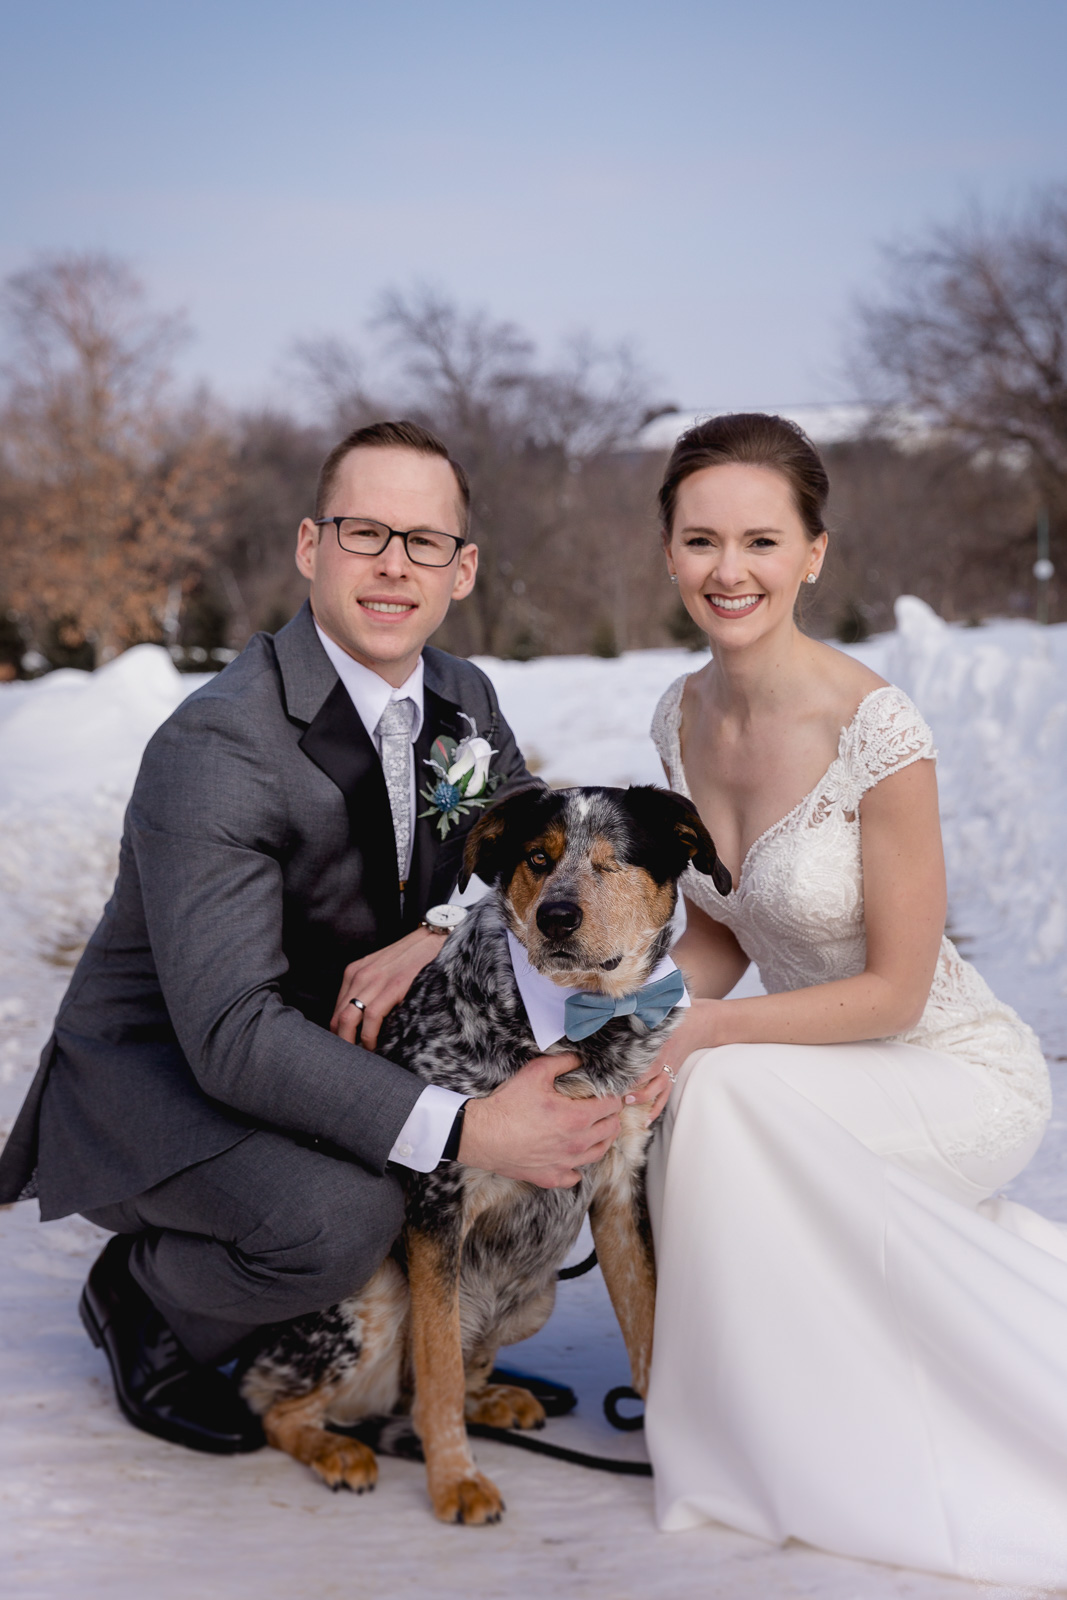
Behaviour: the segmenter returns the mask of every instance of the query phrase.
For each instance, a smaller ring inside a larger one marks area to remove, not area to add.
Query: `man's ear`
[[[476,875],[489,885],[495,883],[506,868],[510,856],[517,851],[534,828],[534,819],[553,793],[540,784],[531,784],[512,793],[483,812],[466,837],[458,886],[461,892],[465,890],[472,876]]]
[[[478,547],[474,544],[468,543],[460,549],[455,571],[451,598],[456,601],[466,598],[474,588],[478,565]]]
[[[309,580],[314,579],[318,547],[321,542],[322,529],[317,527],[312,519],[304,518],[299,525],[294,557],[297,568],[303,577]]]
[[[649,839],[665,877],[681,877],[688,860],[701,875],[711,876],[717,890],[725,897],[733,890],[731,875],[717,855],[712,837],[691,802],[675,792],[648,785],[630,787],[626,792],[627,807]]]

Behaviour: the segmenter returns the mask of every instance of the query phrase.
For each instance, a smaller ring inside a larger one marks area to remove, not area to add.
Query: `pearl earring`
[[[678,580],[677,574],[670,574],[670,580],[672,583],[677,584]]]
[[[815,573],[811,571],[806,577],[805,581],[809,584],[813,584],[817,581],[817,577]]]

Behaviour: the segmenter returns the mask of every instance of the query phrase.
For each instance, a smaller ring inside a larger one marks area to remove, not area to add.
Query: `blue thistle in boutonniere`
[[[484,738],[478,737],[476,722],[464,713],[460,713],[470,725],[471,733],[459,742],[449,736],[439,736],[433,743],[431,756],[425,763],[436,775],[436,780],[420,791],[421,798],[428,802],[428,809],[418,814],[421,818],[434,817],[442,840],[461,816],[484,807],[501,778],[490,771],[491,758],[497,753]]]

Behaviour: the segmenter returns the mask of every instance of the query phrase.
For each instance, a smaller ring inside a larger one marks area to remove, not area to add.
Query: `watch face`
[[[425,920],[430,927],[450,930],[456,928],[465,919],[467,912],[465,908],[458,905],[445,904],[432,907],[427,911]]]

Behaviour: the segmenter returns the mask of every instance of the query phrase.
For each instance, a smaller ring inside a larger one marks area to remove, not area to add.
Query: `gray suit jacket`
[[[38,1192],[45,1220],[127,1199],[186,1167],[222,1151],[263,1125],[328,1144],[379,1173],[423,1086],[406,1069],[331,1035],[328,1025],[346,964],[400,937],[453,888],[472,812],[442,841],[429,818],[417,822],[407,895],[401,911],[392,824],[380,758],[319,642],[307,604],[275,637],[258,634],[231,665],[182,704],[149,742],[128,809],[115,890],[72,978],[31,1090],[0,1159],[0,1204]],[[467,712],[498,751],[493,765],[507,789],[530,778],[486,676],[470,663],[425,649],[425,716],[415,755],[420,788],[433,738],[469,731],[458,713]]]

